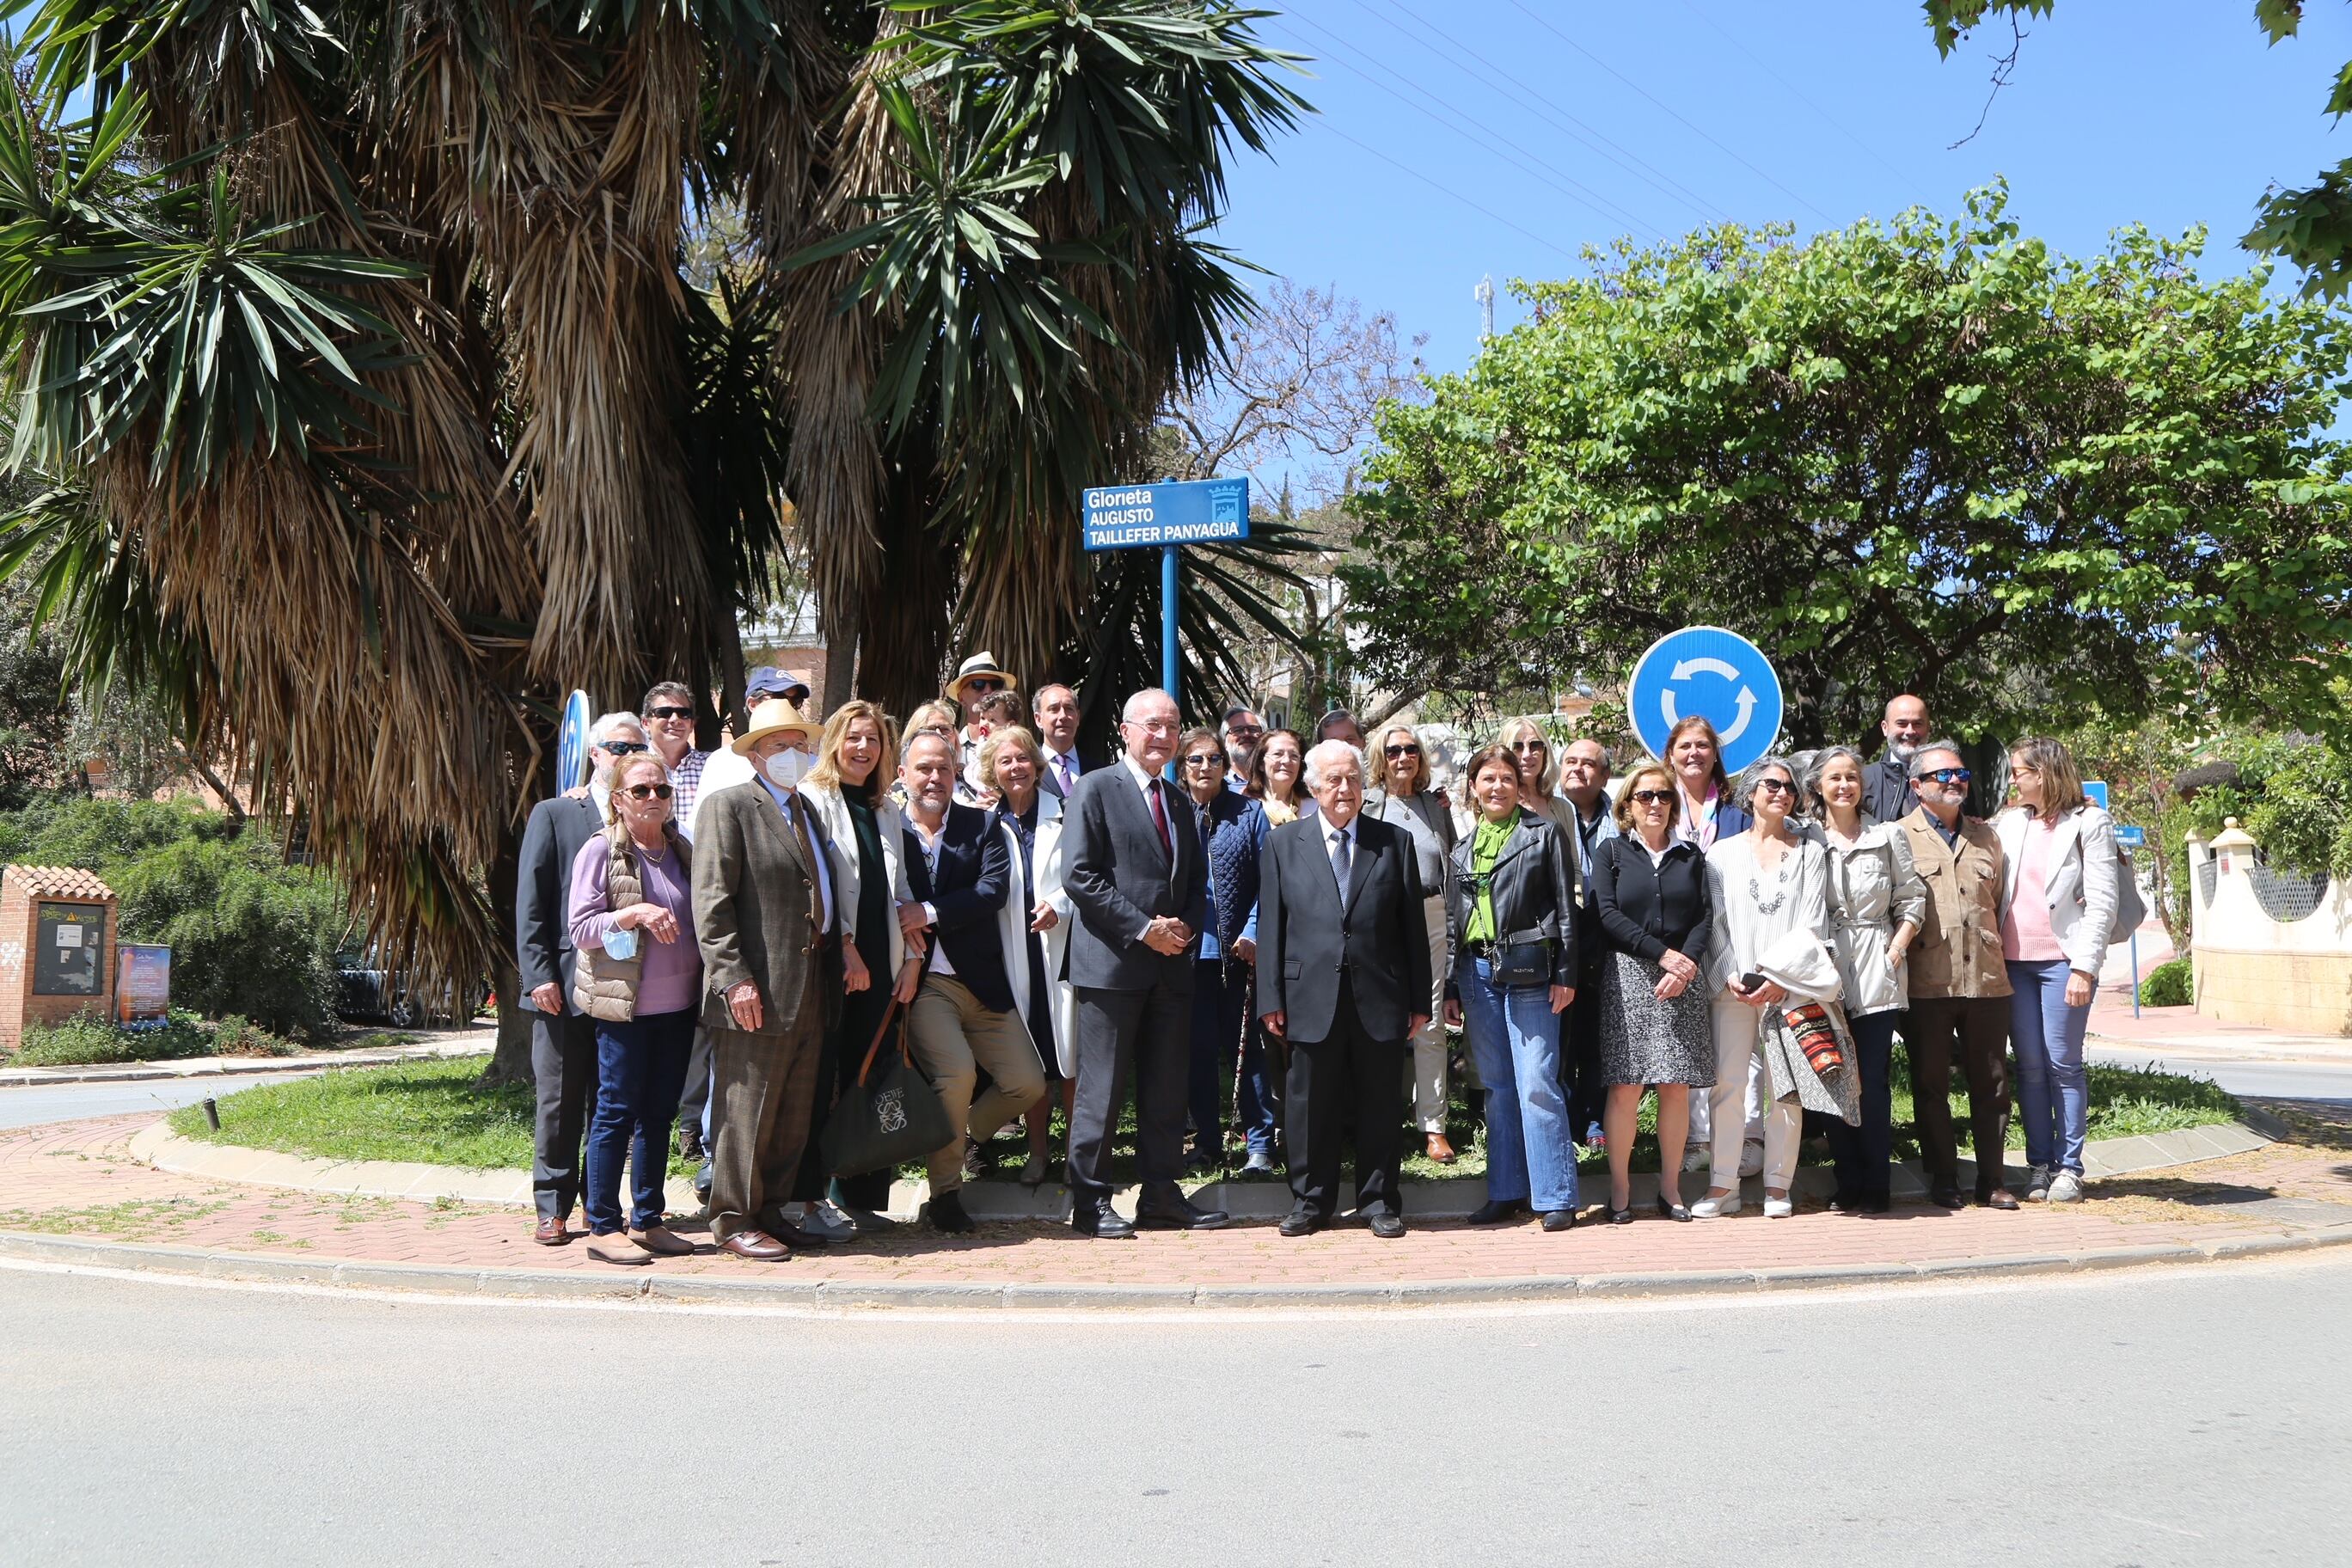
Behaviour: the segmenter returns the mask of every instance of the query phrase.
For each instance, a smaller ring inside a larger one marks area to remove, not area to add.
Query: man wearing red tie
[[[1068,1140],[1074,1229],[1087,1237],[1125,1237],[1136,1228],[1208,1228],[1226,1223],[1226,1214],[1193,1206],[1180,1188],[1190,1050],[1194,945],[1206,916],[1207,868],[1185,797],[1161,776],[1181,731],[1178,705],[1165,690],[1147,689],[1128,700],[1120,726],[1123,751],[1114,764],[1080,777],[1064,811],[1065,885],[1075,916],[1066,963],[1077,1002],[1076,1084]],[[1137,1091],[1137,1169],[1141,1186],[1134,1226],[1111,1210],[1110,1142],[1132,1076]]]

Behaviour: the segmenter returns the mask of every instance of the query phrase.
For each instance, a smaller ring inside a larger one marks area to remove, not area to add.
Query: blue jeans
[[[1538,1212],[1573,1210],[1578,1205],[1578,1177],[1559,1061],[1560,1017],[1550,1010],[1549,984],[1499,988],[1489,982],[1490,960],[1472,959],[1459,975],[1458,989],[1467,1038],[1483,1086],[1486,1131],[1487,1191],[1490,1201],[1527,1203]]]
[[[624,1154],[629,1156],[634,1200],[626,1228],[643,1231],[663,1220],[669,1142],[692,1047],[696,1011],[688,1009],[621,1022],[596,1022],[597,1093],[586,1142],[585,1207],[591,1231],[603,1236],[624,1229],[619,1190]]]
[[[2006,964],[2013,990],[2011,1001],[2011,1033],[2018,1064],[2018,1089],[2028,1164],[2083,1173],[2087,1125],[2087,1092],[2084,1042],[2092,1005],[2068,1007],[2063,997],[2072,969],[2063,959],[2033,963],[2011,961]]]
[[[1858,1058],[1861,1121],[1851,1128],[1841,1120],[1830,1119],[1826,1131],[1833,1158],[1836,1191],[1841,1197],[1856,1202],[1888,1199],[1891,1192],[1891,1052],[1895,1026],[1904,1015],[1897,1009],[1887,1009],[1849,1019]]]

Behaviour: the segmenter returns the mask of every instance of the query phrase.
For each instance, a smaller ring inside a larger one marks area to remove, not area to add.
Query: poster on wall
[[[101,992],[107,910],[104,905],[43,901],[37,905],[35,939],[33,993],[37,994],[97,995]]]
[[[124,1023],[166,1017],[170,1004],[170,972],[172,949],[166,945],[121,943],[117,948],[117,1021]]]

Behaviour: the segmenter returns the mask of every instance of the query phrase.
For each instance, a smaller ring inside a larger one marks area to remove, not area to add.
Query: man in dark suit
[[[937,734],[918,734],[904,748],[899,775],[907,792],[906,861],[910,882],[933,932],[919,988],[908,1012],[913,1055],[936,1090],[955,1136],[928,1160],[929,1199],[925,1213],[934,1228],[949,1234],[969,1233],[975,1226],[961,1202],[967,1136],[981,1146],[1044,1097],[1045,1087],[1042,1058],[1017,1010],[1006,963],[1004,909],[1013,879],[1012,841],[985,811],[952,801],[957,774],[955,749]],[[973,1099],[980,1071],[990,1076],[990,1089]],[[1022,963],[1027,960],[1025,939],[1018,946]]]
[[[1881,822],[1893,823],[1910,814],[1916,804],[1910,786],[1909,763],[1914,752],[1930,738],[1930,714],[1925,700],[1906,692],[1891,699],[1885,707],[1881,727],[1886,748],[1883,756],[1864,771],[1862,810]]]
[[[1111,1210],[1110,1143],[1131,1073],[1136,1084],[1138,1173],[1141,1182],[1136,1224],[1148,1227],[1202,1228],[1223,1225],[1227,1215],[1193,1206],[1180,1187],[1191,1037],[1194,945],[1206,916],[1206,863],[1182,794],[1160,776],[1181,734],[1178,704],[1165,690],[1146,689],[1128,700],[1120,726],[1123,751],[1113,764],[1081,777],[1065,806],[1064,883],[1076,916],[1065,963],[1077,1002],[1076,1083],[1068,1144],[1074,1228],[1087,1237],[1129,1237],[1136,1227]]]
[[[1076,694],[1070,687],[1056,683],[1041,688],[1033,697],[1032,714],[1039,744],[1045,755],[1045,765],[1039,779],[1039,788],[1065,800],[1078,778],[1088,770],[1077,755],[1076,745],[1081,710]]]
[[[1279,1227],[1285,1237],[1301,1237],[1328,1226],[1336,1212],[1341,1131],[1353,1113],[1359,1213],[1384,1240],[1404,1235],[1398,1175],[1404,1108],[1402,1086],[1407,1041],[1426,1021],[1433,984],[1423,893],[1412,842],[1403,829],[1361,815],[1364,793],[1361,754],[1341,740],[1317,743],[1305,757],[1304,781],[1318,805],[1315,814],[1274,829],[1261,865],[1257,964],[1259,1005],[1265,1026],[1290,1046],[1285,1104],[1294,1208]]]
[[[700,805],[692,878],[695,925],[704,966],[702,1021],[711,1038],[711,1237],[722,1249],[749,1259],[780,1260],[813,1240],[783,1217],[811,1124],[821,1042],[840,1005],[842,976],[837,911],[827,866],[825,837],[814,808],[781,779],[799,774],[783,753],[813,745],[819,729],[782,698],[761,702],[733,749],[760,770],[756,777],[709,795]]]
[[[583,1139],[597,1072],[593,1021],[570,1005],[575,952],[570,932],[568,906],[572,863],[584,845],[603,830],[610,769],[616,757],[649,749],[642,724],[635,714],[616,712],[604,715],[590,728],[592,783],[587,794],[565,794],[540,802],[530,815],[520,850],[516,904],[516,957],[523,1008],[531,1014],[531,1056],[536,1100],[533,1171],[537,1243],[555,1247],[569,1240],[568,1216],[581,1191]]]

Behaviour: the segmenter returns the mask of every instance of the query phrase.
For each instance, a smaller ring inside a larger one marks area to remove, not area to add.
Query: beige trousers
[[[962,1186],[964,1133],[983,1143],[1045,1096],[1045,1081],[1038,1053],[1017,1015],[985,1008],[960,978],[929,972],[908,1011],[910,1041],[914,1059],[932,1083],[956,1134],[949,1144],[929,1158],[929,1185],[934,1197]],[[984,1068],[992,1080],[987,1092],[973,1100],[978,1071]]]
[[[1712,1127],[1710,1184],[1735,1191],[1747,1129],[1742,1109],[1749,1089],[1751,1063],[1760,1068],[1759,1010],[1733,997],[1727,988],[1713,1002],[1713,1026],[1717,1052],[1716,1083],[1707,1092]],[[1764,1181],[1768,1189],[1786,1191],[1790,1186],[1797,1166],[1802,1110],[1794,1098],[1773,1100],[1763,1108]]]
[[[1418,1127],[1424,1134],[1445,1131],[1448,1100],[1446,1079],[1446,1035],[1442,1016],[1448,946],[1444,898],[1442,892],[1424,900],[1424,916],[1428,929],[1432,992],[1428,1023],[1412,1037],[1410,1068],[1411,1102]]]

